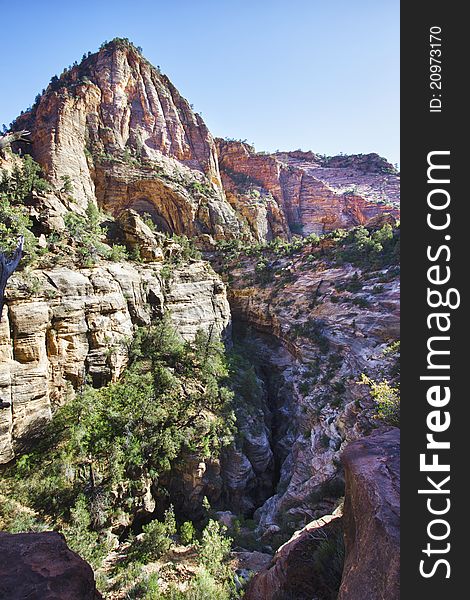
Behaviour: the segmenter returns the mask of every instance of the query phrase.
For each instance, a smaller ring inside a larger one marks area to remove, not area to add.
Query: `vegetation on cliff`
[[[127,523],[121,535],[131,536],[139,531],[139,500],[146,486],[155,495],[168,498],[169,492],[160,481],[176,462],[183,460],[185,455],[195,455],[202,459],[217,456],[222,448],[231,441],[234,429],[234,418],[231,406],[232,393],[227,386],[228,371],[223,346],[214,336],[199,332],[193,342],[183,342],[165,319],[139,331],[129,347],[129,366],[120,380],[98,389],[87,386],[57,411],[51,423],[35,437],[32,433],[20,459],[4,472],[5,495],[11,503],[2,509],[2,527],[11,531],[40,529],[46,524],[61,530],[74,550],[97,567],[108,550],[105,532],[116,526],[116,522]],[[127,564],[149,562],[168,552],[177,531],[174,514],[171,508],[162,517],[143,526],[143,541],[131,541]],[[218,525],[209,523],[207,532],[202,533],[202,563],[214,581],[213,585],[227,580],[227,573],[222,566],[223,557],[203,558],[217,545],[204,539],[215,537],[226,550]],[[17,516],[9,512],[13,501],[26,508]],[[188,524],[182,530],[188,542]],[[200,528],[209,517],[206,508],[207,519],[195,524]],[[147,520],[157,517],[147,511]],[[213,572],[218,563],[221,573]]]
[[[32,200],[33,193],[44,193],[50,189],[48,182],[43,178],[40,166],[27,154],[21,161],[17,159],[11,171],[0,169],[0,249],[6,252],[12,251],[16,246],[18,236],[24,236],[24,251],[26,260],[31,261],[37,257],[38,253],[37,240],[32,231],[32,223],[25,205]]]
[[[268,556],[302,526],[339,505],[345,488],[338,460],[345,440],[370,431],[379,421],[398,424],[399,400],[396,319],[400,231],[394,204],[386,200],[388,175],[395,181],[393,168],[377,155],[327,158],[301,152],[266,155],[243,143],[223,142],[225,157],[200,118],[159,70],[151,67],[128,38],[116,38],[54,77],[29,111],[12,126],[31,128],[31,145],[15,142],[25,153],[40,145],[50,182],[30,155],[7,155],[7,168],[0,173],[0,246],[10,252],[20,235],[25,236],[25,268],[11,287],[6,323],[7,387],[3,428],[11,446],[0,484],[0,528],[17,532],[53,528],[63,532],[70,546],[94,565],[102,589],[113,598],[227,600],[238,596],[228,562],[230,549],[263,550]],[[314,574],[325,583],[324,600],[335,596],[342,570],[341,532],[320,544]],[[346,188],[336,192],[308,173],[314,161],[323,169],[351,169]],[[202,259],[204,255],[223,275],[233,302],[234,335],[225,348],[213,332],[214,323],[228,328],[230,314],[224,286]],[[183,311],[178,323],[192,341],[184,341],[161,315],[177,287],[187,289],[174,304]],[[38,365],[45,370],[43,397],[18,393],[17,380],[35,376]],[[364,176],[374,190],[382,181],[384,200],[361,198],[353,175]],[[84,280],[68,298],[69,278],[52,276],[64,266]],[[34,412],[41,401],[45,420],[55,413],[49,424],[25,415],[20,429],[21,412]],[[35,330],[28,325],[30,303],[36,305]],[[205,272],[197,278],[189,273],[195,265]],[[92,383],[83,386],[83,372],[93,375]],[[65,381],[72,381],[76,389],[64,394]],[[54,361],[78,363],[61,370]],[[119,340],[133,331],[123,349]],[[194,329],[211,322],[206,333]],[[294,161],[312,162],[306,170]],[[109,94],[109,80],[119,93]],[[296,177],[307,194],[302,199]],[[127,359],[127,369],[116,379]]]

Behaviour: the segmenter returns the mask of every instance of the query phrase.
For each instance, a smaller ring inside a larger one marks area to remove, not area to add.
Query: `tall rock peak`
[[[96,203],[115,215],[128,208],[149,214],[160,229],[190,236],[209,234],[218,239],[239,237],[269,240],[275,237],[289,238],[294,234],[325,233],[337,228],[348,228],[373,221],[387,212],[398,217],[399,176],[392,166],[376,154],[328,157],[303,151],[267,153],[257,153],[250,145],[234,140],[215,140],[202,119],[159,68],[151,65],[140,49],[124,37],[103,44],[98,52],[84,55],[82,60],[52,78],[47,88],[30,110],[20,116],[14,124],[14,129],[31,131],[32,145],[28,150],[40,164],[51,182],[59,187],[65,177],[71,180],[73,188],[68,210],[84,211],[89,202]]]
[[[63,72],[60,77],[53,77],[48,87],[30,111],[20,116],[14,124],[14,128],[26,128],[31,131],[32,153],[52,182],[58,186],[65,176],[73,182],[74,210],[84,210],[89,202],[97,202],[113,213],[128,208],[135,208],[153,215],[157,223],[167,230],[192,235],[207,233],[222,237],[240,232],[241,225],[234,211],[226,201],[220,179],[215,142],[200,115],[196,114],[166,76],[148,62],[137,48],[127,40],[119,39],[103,45],[97,53],[84,56],[83,60]]]

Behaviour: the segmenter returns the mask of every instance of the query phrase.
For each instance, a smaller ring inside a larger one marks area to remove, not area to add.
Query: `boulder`
[[[89,564],[69,549],[62,535],[55,532],[43,532],[39,533],[22,533],[16,534],[0,533],[0,598],[11,600],[97,600],[102,597],[96,589],[93,571]]]
[[[245,600],[298,600],[327,599],[335,597],[341,576],[342,558],[342,540],[341,517],[339,511],[310,523],[293,535],[291,539],[278,549],[269,566],[253,577],[246,590]]]
[[[154,233],[147,223],[146,224],[136,211],[128,209],[119,214],[117,221],[122,240],[128,249],[137,251],[141,259],[146,262],[163,261],[164,257],[162,247],[165,237],[162,233]]]
[[[399,530],[400,504],[399,500],[400,474],[400,451],[399,430],[395,428],[379,430],[367,437],[353,442],[346,447],[342,458],[345,470],[346,488],[344,511],[344,525],[346,554],[343,575],[338,600],[399,600],[399,577],[400,539]]]

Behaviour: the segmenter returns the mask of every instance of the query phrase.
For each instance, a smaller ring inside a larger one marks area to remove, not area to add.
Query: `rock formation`
[[[346,552],[344,569],[338,600],[357,600],[365,598],[373,598],[379,600],[398,600],[400,596],[399,565],[400,551],[400,440],[398,428],[386,431],[378,431],[369,436],[350,444],[346,447],[342,458],[345,469],[346,487],[344,514],[345,546]]]
[[[240,419],[244,437],[243,447],[229,457],[225,471],[232,500],[241,495],[246,503],[257,469],[254,456],[265,456],[264,473],[270,475],[268,455],[275,454],[278,472],[277,480],[255,515],[262,531],[277,534],[281,520],[296,522],[301,525],[334,509],[334,497],[342,496],[342,481],[337,476],[341,453],[346,443],[363,436],[370,431],[371,422],[367,415],[371,408],[363,387],[357,384],[362,373],[387,368],[383,350],[399,336],[399,281],[394,267],[367,275],[358,267],[317,262],[312,269],[311,250],[307,247],[293,259],[265,255],[266,269],[272,279],[267,283],[260,283],[255,272],[258,258],[235,258],[224,267],[229,283],[228,296],[236,330],[248,327],[250,332],[244,334],[247,352],[251,346],[257,349],[250,356],[264,374],[269,394],[259,415]]]
[[[348,228],[362,224],[366,224],[379,215],[387,213],[398,216],[399,179],[394,167],[375,154],[359,156],[325,158],[311,153],[294,152],[272,154],[256,153],[252,147],[242,142],[225,141],[218,139],[219,164],[227,197],[237,211],[243,214],[257,236],[266,239],[281,235],[288,236],[292,233],[320,234],[339,228]]]
[[[198,330],[215,326],[215,331],[222,333],[229,326],[230,316],[225,289],[219,278],[204,261],[197,261],[172,271],[171,280],[164,280],[161,274],[163,266],[160,262],[144,265],[124,263],[112,263],[88,269],[72,270],[64,267],[45,271],[31,271],[26,278],[20,273],[11,277],[7,294],[7,303],[0,326],[0,396],[12,406],[0,410],[0,463],[9,461],[13,456],[13,441],[19,442],[32,427],[51,417],[51,410],[64,402],[71,390],[83,384],[88,373],[96,386],[117,378],[126,364],[126,344],[133,334],[134,326],[149,323],[151,319],[169,309],[176,328],[186,338],[192,338]]]
[[[369,436],[346,445],[342,455],[346,480],[345,501],[342,518],[336,513],[312,522],[299,531],[277,551],[269,565],[253,577],[246,591],[245,600],[282,600],[289,597],[298,600],[309,600],[313,598],[337,598],[334,586],[335,574],[341,578],[338,600],[399,600],[399,485],[400,481],[399,460],[399,429],[379,429]],[[343,569],[343,549],[342,542],[344,528],[345,560]],[[325,583],[325,572],[330,574]],[[318,560],[326,563],[319,567]]]
[[[276,552],[269,566],[255,575],[248,585],[244,599],[249,600],[283,600],[289,598],[297,600],[310,600],[314,598],[333,598],[335,593],[335,574],[337,579],[341,574],[342,562],[342,537],[341,518],[339,514],[325,516],[320,519],[310,523],[300,530]],[[325,571],[330,577],[325,578]]]
[[[253,367],[249,381],[255,399],[236,406],[238,435],[217,459],[190,455],[160,477],[168,497],[160,498],[150,477],[136,475],[131,499],[126,488],[116,492],[118,501],[133,503],[129,518],[113,524],[115,538],[161,513],[172,501],[180,517],[204,520],[203,499],[208,497],[215,512],[252,521],[251,535],[270,554],[296,530],[300,530],[250,584],[246,599],[329,598],[330,590],[311,562],[324,569],[325,540],[338,538],[341,520],[335,510],[346,487],[345,516],[346,563],[338,600],[365,598],[391,600],[397,597],[398,440],[395,429],[368,436],[377,422],[375,404],[359,381],[362,372],[382,378],[396,367],[388,351],[399,335],[399,283],[396,253],[372,266],[338,254],[341,238],[306,236],[364,225],[377,230],[383,225],[395,244],[399,235],[388,226],[398,217],[399,176],[389,163],[375,154],[328,157],[301,151],[262,154],[243,142],[214,140],[203,121],[169,81],[129,41],[117,39],[54,78],[32,108],[18,118],[12,129],[31,132],[31,145],[13,132],[12,145],[34,154],[51,186],[30,192],[23,205],[31,220],[30,232],[44,251],[72,239],[67,221],[98,206],[108,212],[107,236],[99,234],[99,243],[124,244],[133,258],[99,259],[85,269],[75,246],[63,252],[63,262],[40,263],[14,274],[8,282],[0,329],[0,463],[9,463],[61,405],[90,378],[95,388],[118,379],[126,365],[128,344],[137,326],[147,325],[168,310],[176,330],[188,340],[200,329],[215,331],[240,348]],[[29,561],[23,585],[45,586],[43,598],[94,598],[94,583],[86,568],[74,575],[74,556],[56,534],[0,538],[0,544],[12,543],[12,561],[33,553],[32,540],[40,556]],[[193,237],[206,258],[168,259],[179,244],[170,234]],[[0,167],[10,173],[22,160],[5,149],[0,157]],[[64,560],[72,565],[68,584],[84,586],[78,597],[61,575]],[[275,239],[273,246],[257,243]]]
[[[32,600],[99,600],[101,596],[96,589],[93,572],[90,566],[76,554],[68,548],[63,537],[55,532],[29,533],[10,534],[0,532],[0,597],[9,600],[24,600],[28,597]]]
[[[211,233],[218,236],[239,234],[242,226],[225,198],[221,185],[215,143],[201,117],[193,112],[188,102],[182,98],[169,79],[149,64],[135,47],[120,40],[106,45],[97,53],[92,55],[51,83],[32,110],[19,117],[14,127],[21,128],[27,123],[31,133],[31,151],[51,182],[60,188],[65,178],[71,179],[74,210],[83,210],[89,202],[97,202],[115,214],[126,207],[151,214],[161,228],[178,233]]]
[[[73,201],[65,202],[74,210],[84,210],[88,202],[95,202],[116,216],[126,208],[149,214],[160,229],[186,235],[210,234],[219,239],[244,236],[262,240],[279,236],[288,237],[293,233],[319,233],[366,223],[384,213],[398,214],[398,176],[392,165],[376,155],[325,158],[310,152],[257,153],[246,143],[213,139],[202,119],[180,95],[168,78],[150,65],[134,46],[123,40],[110,42],[51,82],[32,109],[16,119],[15,130],[31,130],[31,142],[27,148],[41,165],[52,183],[59,189],[66,177],[71,181]]]

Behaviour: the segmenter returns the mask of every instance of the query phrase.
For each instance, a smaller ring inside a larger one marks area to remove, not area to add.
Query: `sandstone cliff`
[[[400,480],[399,463],[399,433],[397,429],[383,429],[345,446],[342,458],[345,467],[346,485],[345,503],[342,516],[337,512],[310,523],[298,532],[276,552],[270,564],[259,572],[249,583],[245,596],[247,600],[282,600],[289,597],[298,600],[309,600],[313,598],[337,598],[341,600],[399,600],[399,484]],[[345,549],[342,540],[344,527]]]
[[[212,326],[221,334],[230,324],[230,314],[224,285],[207,264],[201,261],[174,269],[170,280],[162,278],[162,263],[145,264],[113,263],[80,270],[64,268],[15,274],[10,280],[6,305],[0,327],[0,397],[12,406],[0,410],[0,462],[8,462],[13,456],[13,449],[35,424],[51,417],[51,409],[64,402],[71,389],[82,386],[89,374],[95,386],[118,378],[126,362],[126,345],[132,337],[135,325],[149,324],[151,319],[169,310],[177,330],[186,338],[192,338],[198,329],[207,329]]]
[[[17,118],[14,128],[31,130],[31,144],[16,141],[13,148],[31,151],[51,185],[46,190],[30,190],[19,204],[31,216],[30,234],[43,252],[32,265],[10,279],[0,329],[0,460],[9,463],[32,434],[89,378],[95,387],[118,379],[126,365],[128,343],[136,328],[169,311],[179,334],[191,340],[199,328],[224,334],[249,364],[235,389],[238,434],[218,459],[187,454],[158,480],[168,496],[159,497],[156,482],[137,473],[134,487],[117,492],[120,501],[130,503],[133,518],[112,523],[113,540],[165,510],[171,500],[182,518],[205,519],[204,498],[209,498],[213,509],[232,523],[238,517],[254,522],[248,537],[270,554],[298,528],[303,531],[277,553],[270,568],[251,585],[252,597],[266,598],[285,593],[326,595],[304,563],[297,564],[306,551],[317,552],[323,527],[339,530],[339,518],[318,519],[333,512],[345,490],[341,458],[346,447],[346,567],[341,594],[349,599],[355,590],[375,590],[364,571],[356,568],[365,556],[381,587],[395,594],[395,569],[389,581],[364,547],[386,532],[388,550],[396,555],[396,534],[387,526],[371,528],[361,514],[373,512],[373,498],[359,491],[358,480],[378,493],[390,494],[390,513],[396,508],[395,485],[372,467],[368,470],[353,446],[377,424],[376,406],[366,388],[357,384],[363,372],[380,379],[397,372],[390,349],[399,336],[399,285],[396,253],[399,233],[391,228],[398,214],[398,173],[378,155],[324,157],[310,152],[257,153],[244,142],[214,140],[204,123],[166,77],[145,60],[138,49],[125,40],[114,40],[52,80],[30,111]],[[96,244],[124,244],[133,258],[93,258],[95,265],[85,268],[78,251],[84,249],[69,231],[75,215],[86,215],[90,205],[110,213],[108,237],[101,229],[93,234]],[[162,234],[194,236],[219,275],[203,260],[166,261],[178,243]],[[314,235],[361,225],[358,230],[352,255],[341,255],[344,232],[319,239]],[[0,167],[10,173],[22,160],[1,150]],[[372,248],[366,261],[361,254],[365,246]],[[394,466],[396,456],[382,456]],[[369,481],[377,475],[379,490]],[[10,236],[11,217],[4,219]],[[384,247],[390,252],[380,261]]]
[[[217,139],[217,143],[222,179],[228,199],[237,210],[243,214],[259,239],[270,239],[278,235],[288,236],[292,233],[319,234],[331,231],[337,228],[348,228],[367,223],[386,212],[398,217],[399,177],[393,166],[377,155],[322,157],[311,152],[292,152],[271,154],[257,153],[247,143]]]
[[[398,429],[390,429],[386,431],[379,431],[346,447],[343,457],[346,477],[346,492],[344,521],[346,554],[343,575],[338,600],[356,600],[366,598],[373,598],[379,600],[398,600],[400,595],[400,438]]]
[[[398,214],[398,174],[391,165],[377,155],[324,157],[310,152],[257,153],[245,142],[214,140],[202,119],[181,96],[166,76],[150,65],[137,49],[126,40],[115,40],[53,79],[32,108],[15,120],[14,129],[31,131],[31,144],[22,144],[42,166],[49,180],[59,189],[67,177],[72,182],[72,194],[65,204],[74,210],[84,210],[88,202],[96,202],[114,215],[127,208],[149,214],[161,230],[187,235],[210,234],[217,238],[248,237],[263,240],[278,236],[289,237],[294,233],[324,233],[337,228],[365,224],[385,213]]]
[[[32,109],[17,119],[14,127],[31,131],[31,151],[51,182],[60,189],[66,176],[71,179],[73,200],[69,206],[82,211],[89,202],[97,202],[115,214],[125,207],[149,213],[163,230],[192,235],[203,232],[221,236],[241,233],[241,226],[234,211],[226,201],[221,185],[215,143],[201,117],[195,113],[166,77],[148,63],[133,45],[123,41],[113,41],[52,81]]]
[[[342,496],[342,483],[338,464],[345,444],[366,434],[374,424],[373,409],[364,387],[357,384],[363,372],[384,376],[392,366],[384,351],[399,335],[399,282],[395,266],[371,272],[349,264],[340,265],[321,256],[323,249],[306,245],[304,249],[287,257],[271,254],[268,248],[257,257],[238,255],[218,267],[229,282],[228,296],[234,321],[235,333],[239,332],[246,351],[264,376],[268,394],[260,413],[240,419],[245,440],[237,455],[229,455],[225,472],[232,499],[240,495],[248,502],[253,480],[271,476],[273,488],[254,514],[265,540],[272,540],[287,523],[301,525],[333,510],[337,496]],[[278,465],[273,472],[269,458],[273,453]]]
[[[310,600],[314,598],[333,598],[337,590],[338,580],[341,576],[342,562],[342,543],[341,515],[337,513],[333,515],[328,515],[310,523],[300,530],[277,551],[268,567],[256,574],[247,587],[245,600],[283,600],[288,597],[296,600]]]

